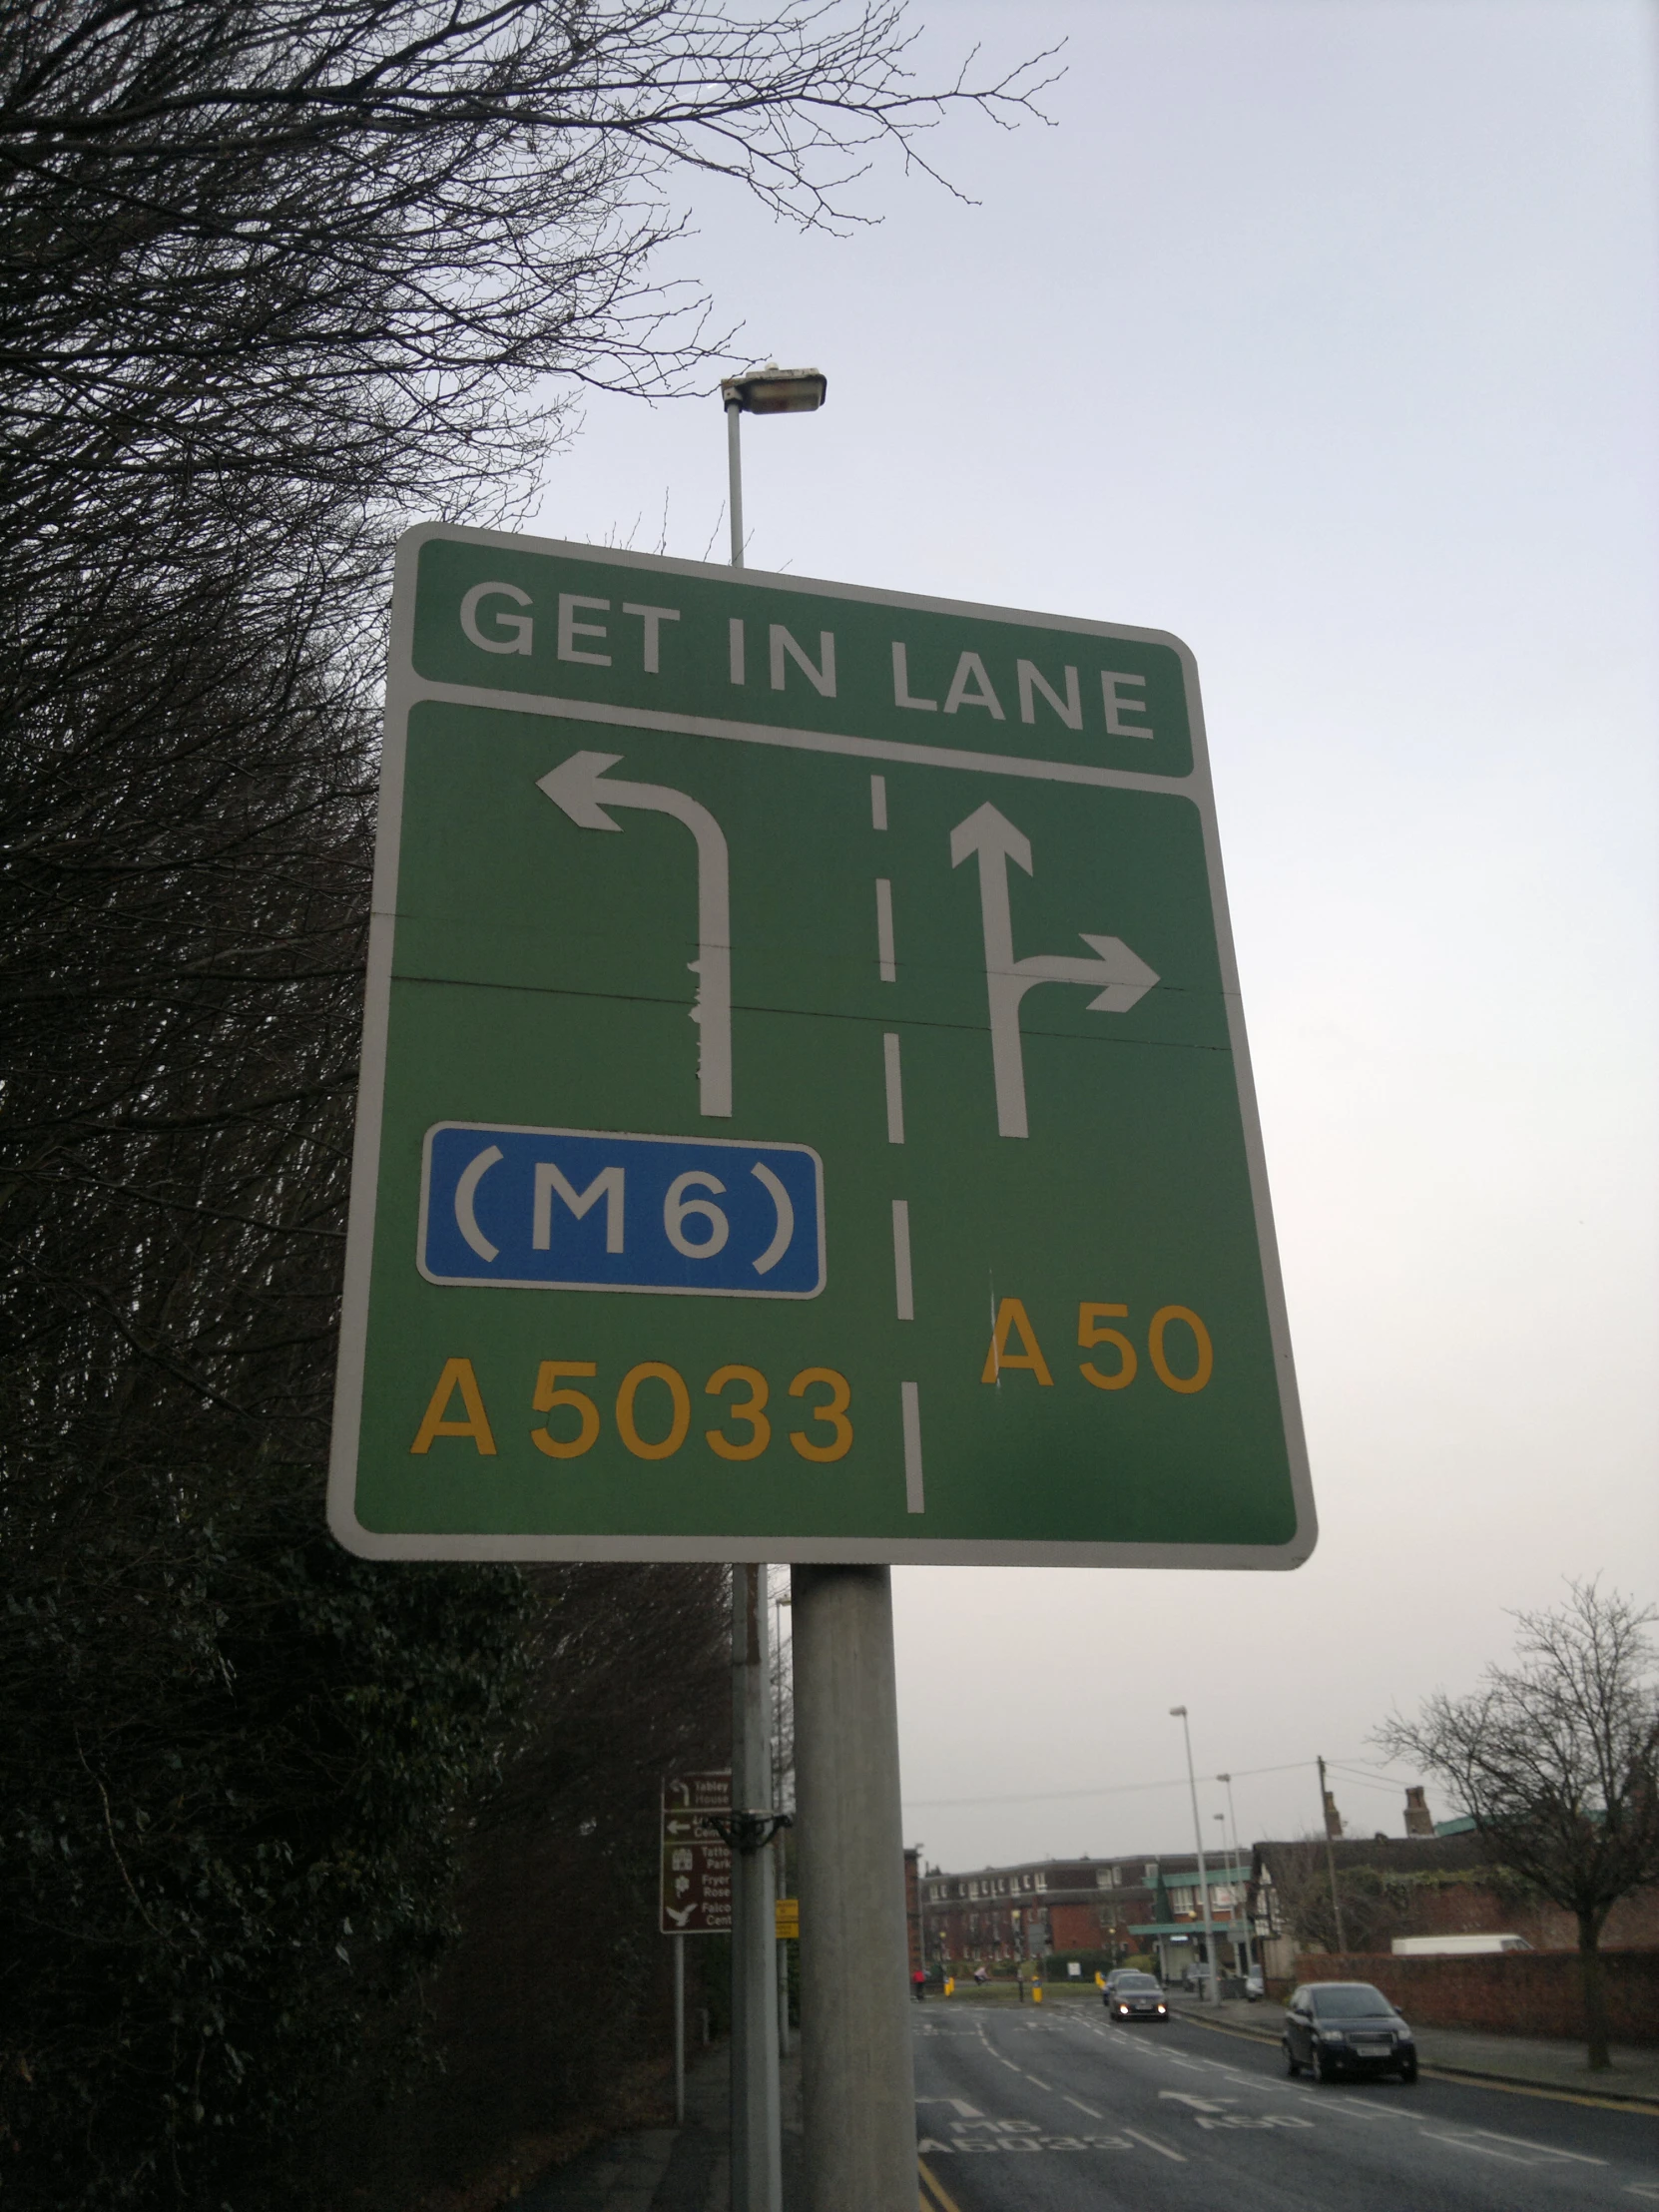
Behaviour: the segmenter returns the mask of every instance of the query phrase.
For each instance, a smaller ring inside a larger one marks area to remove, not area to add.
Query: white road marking
[[[1026,2073],[1025,2078],[1030,2081],[1041,2090],[1051,2093],[1050,2085],[1040,2080],[1036,2076]]]
[[[1498,2131],[1480,2128],[1468,2131],[1475,2135],[1551,2158],[1594,2165],[1606,2165],[1606,2160],[1585,2154],[1573,2153],[1527,2139],[1515,2138]]]
[[[1104,2115],[1068,2094],[1064,2096],[1064,2100],[1091,2118],[1102,2119]]]
[[[872,828],[880,832],[888,829],[885,780],[883,776],[872,774],[870,778],[870,789]]]
[[[1125,2126],[1121,2132],[1171,2160],[1178,2162],[1186,2162],[1184,2154],[1180,2153],[1138,2130]]]
[[[1513,2152],[1496,2149],[1466,2136],[1436,2133],[1426,2129],[1420,2131],[1426,2138],[1439,2141],[1453,2147],[1458,2147],[1502,2162],[1528,2165],[1533,2162],[1527,2157],[1516,2156]]]

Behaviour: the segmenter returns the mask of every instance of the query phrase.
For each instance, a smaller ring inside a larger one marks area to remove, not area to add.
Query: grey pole
[[[782,2196],[779,2075],[775,1969],[774,1858],[768,1833],[732,1854],[733,2022],[731,2056],[731,2200],[733,2212],[781,2212]],[[733,1568],[733,1815],[769,1815],[772,1810],[773,1761],[769,1721],[768,1612],[763,1567],[739,1564]]]
[[[1317,1755],[1317,1760],[1321,1797],[1321,1816],[1338,1947],[1340,1953],[1347,1953],[1347,1943],[1330,1821],[1330,1796],[1327,1783],[1327,1768],[1323,1755]]]
[[[890,1576],[887,1567],[796,1565],[792,1578],[801,1943],[804,2156],[811,2212],[915,2212],[917,2179]]]
[[[685,2120],[685,2058],[686,2054],[685,2019],[685,1981],[684,1935],[673,1937],[673,1967],[675,2124],[683,2127]]]
[[[784,1718],[786,1694],[784,1680],[784,1640],[782,1630],[782,1607],[791,1601],[781,1593],[773,1599],[772,1627],[773,1631],[772,1658],[778,1676],[773,1721],[774,1775],[773,1806],[782,1807],[786,1801],[784,1753]],[[776,1940],[777,1999],[779,2051],[781,2060],[792,2055],[793,2041],[790,2017],[789,1971],[789,1943],[787,1938]],[[787,1897],[789,1872],[785,1829],[780,1828],[774,1840],[776,1897]]]
[[[1188,1770],[1204,1928],[1208,1957],[1211,2000],[1219,2003],[1219,1964],[1214,1932],[1208,1880],[1191,1747],[1187,1707],[1182,1705],[1170,1710],[1172,1715],[1182,1718]]]
[[[1247,1913],[1248,1883],[1240,1880],[1245,1871],[1241,1866],[1239,1838],[1233,1797],[1231,1773],[1216,1777],[1227,1787],[1228,1821],[1231,1840],[1233,1871],[1233,1885],[1238,1896],[1240,1917],[1245,1921],[1244,1963],[1247,1971],[1252,1962],[1254,1939]]]
[[[731,565],[740,568],[744,565],[744,540],[741,455],[741,400],[734,394],[729,396],[726,405],[728,434],[729,478],[729,510],[731,530]]]

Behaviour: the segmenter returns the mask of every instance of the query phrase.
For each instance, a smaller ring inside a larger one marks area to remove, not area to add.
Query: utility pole
[[[1327,1768],[1323,1756],[1317,1756],[1321,1798],[1321,1816],[1339,1953],[1346,1953],[1348,1948],[1341,1905],[1338,1878],[1330,1820],[1330,1800],[1327,1784]]]

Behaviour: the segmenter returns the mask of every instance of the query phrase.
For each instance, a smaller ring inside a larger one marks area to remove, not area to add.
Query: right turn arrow
[[[977,855],[995,1088],[999,1135],[1024,1138],[1028,1133],[1019,1011],[1024,992],[1041,982],[1082,984],[1097,991],[1086,1010],[1119,1013],[1130,1010],[1160,977],[1120,939],[1078,931],[1093,955],[1038,955],[1014,959],[1007,868],[1010,859],[1028,874],[1034,872],[1030,842],[993,805],[986,803],[951,831],[951,864],[958,865],[971,853]]]

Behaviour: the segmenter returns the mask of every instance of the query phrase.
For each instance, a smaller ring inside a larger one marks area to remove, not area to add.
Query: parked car
[[[1263,1967],[1259,1965],[1253,1965],[1247,1969],[1245,1995],[1249,2001],[1254,2002],[1262,1999],[1265,1995],[1265,1975]]]
[[[1162,1987],[1154,1976],[1138,1969],[1119,1969],[1109,1976],[1103,1992],[1103,2002],[1110,2016],[1117,2021],[1142,2018],[1167,2020],[1169,2014]]]
[[[1288,2074],[1299,2075],[1306,2066],[1322,2084],[1345,2072],[1372,2074],[1397,2072],[1403,2083],[1415,2083],[1418,2067],[1415,2039],[1405,2020],[1380,1990],[1367,1982],[1322,1982],[1296,1987],[1287,2007],[1282,2041]]]

